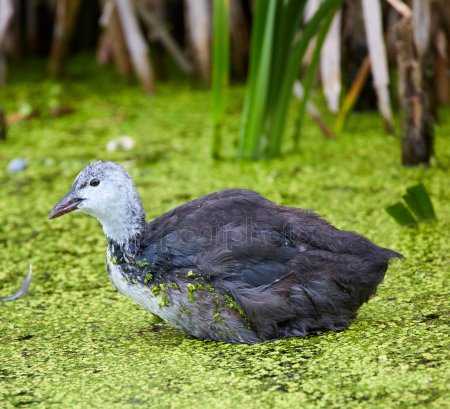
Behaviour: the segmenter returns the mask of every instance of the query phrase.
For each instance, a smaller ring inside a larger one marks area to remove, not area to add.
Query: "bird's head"
[[[121,165],[111,162],[95,161],[83,169],[76,178],[70,190],[53,208],[49,214],[49,218],[52,219],[74,211],[79,211],[93,216],[100,221],[107,236],[118,242],[124,242],[141,228],[145,220],[145,216],[139,196],[131,178]]]

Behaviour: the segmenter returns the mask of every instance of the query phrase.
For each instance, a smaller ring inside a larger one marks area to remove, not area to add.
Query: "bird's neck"
[[[112,241],[121,247],[126,252],[137,247],[142,239],[145,228],[145,212],[140,201],[139,197],[135,197],[124,206],[119,203],[117,205],[111,204],[108,213],[99,218],[108,241]]]

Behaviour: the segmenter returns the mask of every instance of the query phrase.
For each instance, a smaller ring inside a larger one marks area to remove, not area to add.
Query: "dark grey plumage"
[[[393,251],[379,247],[360,235],[337,229],[313,213],[297,209],[277,205],[254,192],[246,190],[224,190],[187,203],[151,221],[133,241],[134,245],[125,247],[110,240],[109,249],[117,263],[121,265],[128,282],[163,290],[167,309],[171,304],[180,305],[186,310],[177,315],[175,325],[200,338],[249,343],[290,336],[304,336],[326,330],[343,330],[356,317],[357,309],[374,294],[388,267],[389,259],[401,256]],[[195,298],[186,303],[191,288],[195,289]]]

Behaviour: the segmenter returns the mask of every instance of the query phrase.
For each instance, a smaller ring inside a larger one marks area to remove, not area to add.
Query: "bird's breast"
[[[164,305],[159,294],[152,290],[152,288],[141,282],[137,278],[139,274],[135,274],[122,264],[117,264],[108,249],[107,254],[107,267],[110,278],[113,284],[120,293],[130,298],[145,309],[158,316],[176,325],[176,317],[177,313],[176,306]]]
[[[165,281],[157,280],[146,282],[141,280],[142,270],[137,267],[124,264],[118,264],[108,250],[107,255],[107,269],[112,282],[119,292],[130,298],[145,309],[158,316],[176,328],[183,330],[196,337],[237,342],[255,341],[256,334],[250,329],[242,311],[232,297],[220,294],[210,285],[196,281],[195,275],[190,271],[186,273],[186,277],[166,277]]]

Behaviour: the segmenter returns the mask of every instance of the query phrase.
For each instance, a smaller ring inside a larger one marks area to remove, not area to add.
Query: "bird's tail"
[[[391,259],[397,258],[399,259],[403,259],[404,257],[402,254],[396,251],[386,248],[379,248],[381,249],[384,256],[388,261]]]

